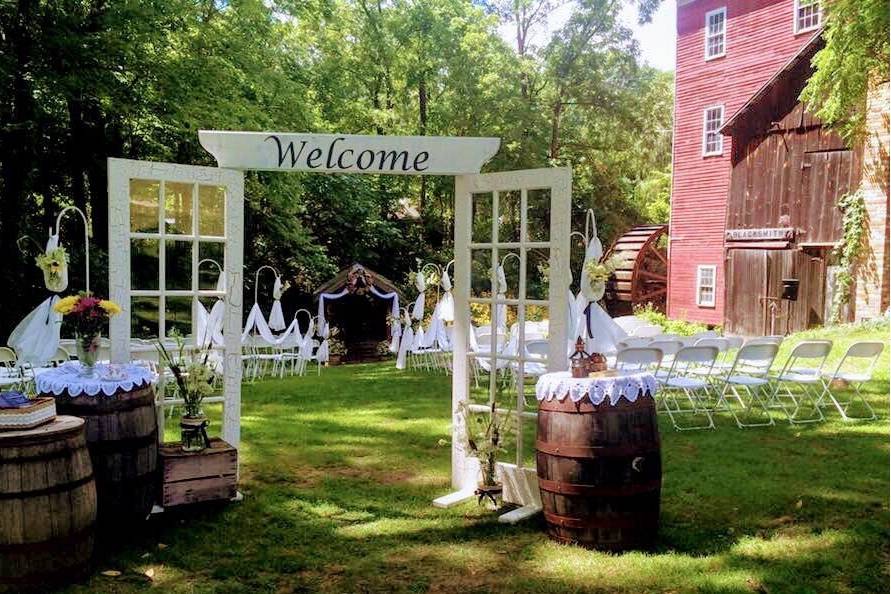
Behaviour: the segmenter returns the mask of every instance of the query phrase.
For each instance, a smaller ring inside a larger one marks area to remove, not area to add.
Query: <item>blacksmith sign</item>
[[[201,130],[198,135],[201,145],[216,158],[218,166],[223,168],[274,171],[295,171],[335,173],[456,175],[476,173],[498,150],[501,139],[472,137],[379,136],[295,133],[214,131]]]

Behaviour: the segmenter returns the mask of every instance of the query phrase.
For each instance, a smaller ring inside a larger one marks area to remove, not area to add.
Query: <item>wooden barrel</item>
[[[568,398],[541,401],[539,406],[537,442],[537,474],[548,535],[555,540],[603,550],[615,551],[650,548],[658,529],[661,483],[661,465],[660,444],[654,400],[647,393],[632,403],[623,398],[614,406],[607,400],[596,406],[586,398],[575,404]]]
[[[84,421],[75,417],[59,416],[53,421],[33,429],[0,433],[0,588],[15,591],[29,586],[45,590],[47,586],[75,580],[84,576],[93,553],[97,500],[91,463],[85,440]]]
[[[120,390],[111,396],[100,393],[95,396],[83,394],[72,398],[65,393],[55,396],[58,412],[83,418],[86,422],[86,437],[95,475],[98,498],[98,521],[100,530],[117,530],[128,525],[132,527],[147,517],[155,501],[157,486],[158,430],[153,387],[147,386],[128,391]]]

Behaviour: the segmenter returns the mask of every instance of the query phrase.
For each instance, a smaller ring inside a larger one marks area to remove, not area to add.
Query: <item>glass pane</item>
[[[527,249],[526,284],[526,299],[545,300],[549,299],[549,249],[544,249],[537,248],[533,249]]]
[[[498,205],[499,215],[499,219],[498,242],[518,242],[520,239],[520,208],[521,206],[520,193],[517,189],[512,191],[500,192]]]
[[[151,180],[130,179],[130,232],[158,232],[160,182]]]
[[[217,186],[209,186],[199,185],[198,194],[198,198],[199,234],[206,236],[217,236],[221,237],[225,235],[225,188]]]
[[[138,290],[157,290],[159,286],[159,240],[151,239],[133,239],[131,243],[131,289]]]
[[[518,250],[498,250],[499,264],[502,268],[504,273],[505,286],[496,288],[504,291],[504,297],[510,299],[515,299],[519,298],[520,259]]]
[[[164,217],[166,232],[172,234],[192,234],[192,195],[193,185],[189,183],[171,182],[165,182],[165,189]]]
[[[154,339],[158,337],[159,302],[159,298],[155,297],[133,297],[131,300],[131,337],[141,339]]]
[[[492,193],[485,193],[472,195],[472,226],[471,241],[477,243],[490,243],[492,240]]]
[[[220,274],[220,269],[225,267],[224,256],[224,244],[216,242],[199,242],[199,274],[198,285],[200,290],[215,290]]]
[[[165,315],[166,331],[169,337],[172,330],[176,330],[181,336],[185,337],[191,335],[192,331],[191,323],[192,317],[192,297],[166,297]]]
[[[169,290],[187,290],[191,289],[192,253],[192,243],[189,241],[181,241],[167,240],[165,250],[165,288]]]
[[[470,296],[476,298],[489,297],[492,293],[491,249],[480,249],[478,250],[472,250],[471,259],[471,285]]]
[[[549,188],[542,189],[530,190],[527,193],[527,241],[549,241],[550,237],[550,208],[551,192]]]

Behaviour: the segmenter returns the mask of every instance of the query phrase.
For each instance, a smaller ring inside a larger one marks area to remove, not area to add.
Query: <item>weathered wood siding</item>
[[[673,162],[673,174],[668,311],[670,316],[717,324],[724,320],[724,233],[730,174],[731,140],[725,137],[723,156],[702,157],[703,110],[709,106],[723,104],[725,121],[742,105],[811,37],[812,33],[793,34],[793,0],[683,0],[678,2],[677,23],[677,54]],[[726,56],[708,61],[704,57],[704,21],[706,12],[722,7],[727,9]],[[698,265],[715,265],[717,269],[717,296],[715,308],[696,306],[696,270]]]

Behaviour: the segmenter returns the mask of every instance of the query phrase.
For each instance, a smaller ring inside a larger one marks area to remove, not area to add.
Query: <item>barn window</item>
[[[707,60],[723,56],[725,55],[726,11],[725,7],[720,8],[709,12],[705,14],[705,59]]]
[[[715,307],[716,283],[716,266],[712,265],[701,265],[697,267],[697,275],[696,302],[698,306],[705,307]]]
[[[821,13],[819,0],[795,0],[794,27],[796,33],[800,33],[816,29],[821,24]]]
[[[721,155],[723,152],[723,137],[719,131],[723,123],[724,109],[723,105],[707,107],[704,112],[703,137],[703,156]]]

